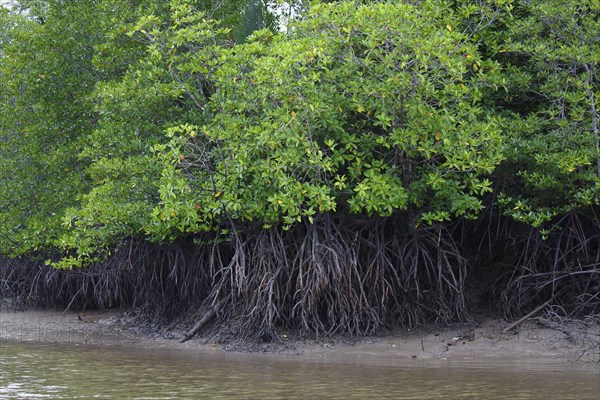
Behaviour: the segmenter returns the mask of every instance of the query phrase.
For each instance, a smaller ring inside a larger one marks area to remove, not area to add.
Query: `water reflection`
[[[352,363],[329,360],[283,359],[269,356],[156,350],[126,349],[2,342],[0,346],[0,399],[47,398],[190,399],[474,399],[599,399],[600,379],[596,371],[554,364],[535,365],[497,364],[493,368],[482,364],[457,364],[437,362],[412,362],[407,365],[377,365],[362,362]]]

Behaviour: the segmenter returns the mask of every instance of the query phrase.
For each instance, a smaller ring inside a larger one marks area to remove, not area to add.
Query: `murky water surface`
[[[290,357],[175,350],[151,350],[11,342],[0,342],[0,399],[49,398],[53,399],[96,398],[137,399],[430,399],[600,399],[600,375],[597,370],[556,363],[539,362],[527,364],[495,361],[493,365],[437,361],[405,360],[397,365],[379,365],[374,361],[311,359]]]

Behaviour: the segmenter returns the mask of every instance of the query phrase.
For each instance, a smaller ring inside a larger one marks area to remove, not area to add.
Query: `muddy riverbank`
[[[553,326],[538,318],[529,320],[507,333],[502,331],[510,324],[505,321],[489,319],[477,324],[464,324],[447,327],[429,327],[411,331],[398,331],[375,337],[352,339],[339,337],[316,340],[294,339],[291,333],[281,332],[279,343],[247,346],[217,341],[213,338],[198,336],[185,343],[178,343],[184,332],[172,331],[160,334],[142,334],[125,312],[115,311],[76,313],[47,310],[9,311],[1,310],[0,315],[0,341],[54,343],[79,345],[120,346],[154,349],[187,349],[201,352],[246,351],[250,350],[265,353],[277,357],[323,358],[331,360],[381,364],[393,364],[407,360],[426,360],[430,359],[483,362],[508,360],[519,361],[551,360],[561,363],[579,364],[593,368],[599,368],[600,350],[597,345],[600,338],[600,327],[587,325],[585,331],[579,326]]]

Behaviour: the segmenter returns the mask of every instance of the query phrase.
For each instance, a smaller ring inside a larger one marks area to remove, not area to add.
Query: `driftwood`
[[[554,295],[553,297],[532,311],[517,321],[511,324],[501,331],[504,335],[525,321],[543,310],[554,298]]]
[[[190,339],[201,329],[216,316],[218,312],[222,309],[229,300],[232,295],[228,295],[222,299],[216,304],[208,310],[201,319],[185,336],[185,337],[180,340],[180,343],[184,343]]]
[[[531,312],[519,320],[515,322],[514,322],[502,330],[502,333],[506,333],[510,332],[510,330],[515,328],[520,325],[525,321],[541,311],[555,298],[553,296],[552,298]]]
[[[528,319],[534,316],[543,310],[547,306],[556,298],[562,295],[562,294],[568,289],[564,288],[559,291],[551,296],[547,301],[517,321],[511,324],[501,331],[504,335]]]

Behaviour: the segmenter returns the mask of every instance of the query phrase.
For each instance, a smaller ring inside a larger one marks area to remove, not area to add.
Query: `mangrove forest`
[[[0,2],[0,298],[15,307],[56,307],[62,309],[129,309],[139,325],[158,330],[178,323],[192,334],[206,325],[226,338],[273,341],[284,331],[307,337],[371,335],[398,328],[469,321],[481,310],[515,320],[542,306],[550,319],[600,322],[600,3],[596,0],[405,0],[401,1],[34,0]]]

